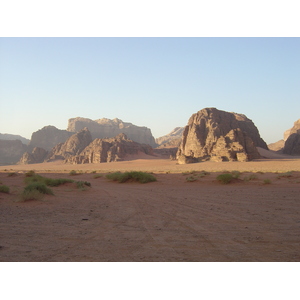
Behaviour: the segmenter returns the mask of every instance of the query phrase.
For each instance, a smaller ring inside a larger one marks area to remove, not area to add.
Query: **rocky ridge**
[[[188,125],[184,128],[182,139],[177,154],[178,163],[187,163],[202,160],[225,161],[246,161],[261,158],[256,147],[268,149],[267,145],[260,136],[258,130],[252,121],[244,115],[235,113],[231,113],[219,110],[215,108],[205,108],[192,115],[188,121]]]
[[[137,155],[140,153],[144,153],[149,155],[153,155],[153,151],[152,147],[146,144],[140,144],[129,139],[127,137],[124,133],[122,133],[113,138],[100,139],[96,139],[85,148],[80,154],[72,156],[67,157],[65,161],[67,163],[75,164],[92,163],[112,162],[124,160],[128,155]]]
[[[136,142],[143,144],[148,144],[153,147],[157,146],[156,145],[155,141],[150,129],[146,127],[137,126],[131,123],[124,122],[120,119],[116,118],[112,120],[104,118],[96,120],[93,120],[85,118],[78,117],[69,119],[67,131],[72,132],[77,132],[87,127],[91,133],[93,139],[100,138],[100,139],[107,138],[111,138],[116,136],[121,133],[123,133],[130,139]]]

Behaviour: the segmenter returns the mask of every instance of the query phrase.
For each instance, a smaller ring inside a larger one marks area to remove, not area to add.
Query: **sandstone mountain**
[[[295,122],[293,127],[289,129],[284,132],[284,139],[274,143],[268,145],[269,149],[276,152],[285,154],[294,155],[300,155],[300,152],[298,148],[299,147],[298,142],[299,138],[298,136],[300,133],[300,119]]]
[[[0,139],[0,165],[14,164],[19,161],[19,160],[23,154],[27,151],[27,145],[23,144],[19,139],[15,140],[4,140]]]
[[[122,133],[117,136],[113,138],[100,139],[98,138],[96,139],[89,145],[79,154],[74,156],[70,156],[64,161],[67,163],[77,164],[90,163],[94,163],[111,162],[124,160],[128,155],[137,155],[140,153],[148,154],[149,155],[153,155],[153,150],[151,146],[144,144],[140,144],[129,139],[127,137],[125,134]]]
[[[156,145],[155,141],[150,129],[146,127],[142,127],[131,124],[133,123],[128,123],[116,118],[112,120],[104,118],[96,120],[92,120],[90,119],[77,117],[69,119],[67,131],[72,132],[77,132],[87,127],[91,133],[93,139],[99,138],[101,139],[114,137],[123,132],[129,139],[142,144],[148,144],[153,147],[157,146]]]
[[[53,147],[47,156],[46,160],[48,161],[52,160],[61,159],[65,159],[69,157],[70,156],[77,155],[86,147],[92,142],[92,137],[88,129],[86,128],[85,128],[68,138],[65,143],[60,143]]]
[[[31,141],[19,135],[9,134],[1,134],[0,132],[0,140],[19,140],[25,145],[29,145],[27,144]]]
[[[42,148],[49,151],[50,150],[55,146],[60,143],[63,143],[74,133],[64,130],[57,129],[55,126],[46,126],[41,129],[33,133],[30,141],[29,146],[32,150],[35,146],[36,147]]]
[[[29,164],[42,163],[45,159],[48,152],[42,148],[36,147],[32,150],[32,152],[31,153],[27,152],[24,153],[18,163],[19,164]]]
[[[164,147],[175,147],[173,146],[178,147],[180,143],[183,131],[184,131],[184,127],[176,127],[176,128],[172,130],[169,134],[163,136],[156,139],[155,140],[159,147],[159,148],[163,148],[161,147],[166,144],[167,146]]]
[[[215,108],[205,108],[192,115],[189,120],[187,125],[184,130],[181,142],[177,153],[178,163],[184,163],[210,159],[216,161],[246,161],[261,158],[256,147],[268,149],[266,144],[259,134],[258,130],[252,121],[242,114],[232,113],[221,111]]]

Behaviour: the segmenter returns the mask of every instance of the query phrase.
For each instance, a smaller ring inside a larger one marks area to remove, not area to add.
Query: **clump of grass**
[[[9,193],[10,189],[8,186],[4,185],[0,185],[0,192],[3,193]]]
[[[41,200],[43,198],[43,194],[41,193],[37,190],[30,190],[32,191],[26,190],[26,191],[24,190],[22,194],[21,193],[19,200],[17,201],[21,201],[24,202],[22,201],[35,200]]]
[[[15,172],[10,172],[10,174],[9,172],[7,176],[9,177],[13,177],[19,175]]]
[[[36,174],[33,175],[29,177],[25,177],[25,183],[28,184],[36,182],[44,184],[48,186],[54,187],[67,183],[71,183],[75,181],[71,179],[66,179],[58,178],[60,179],[55,179],[44,177],[40,175]]]
[[[197,180],[198,179],[193,176],[188,176],[190,177],[186,177],[186,181],[189,182],[193,182]]]
[[[37,174],[35,172],[34,170],[31,170],[25,173],[25,177],[31,177]]]
[[[241,173],[242,172],[236,171],[232,171],[231,173],[234,179],[238,179],[240,177]]]
[[[292,177],[292,172],[290,171],[288,172],[282,173],[277,176],[278,179],[283,178],[281,177],[286,178]]]
[[[244,181],[248,181],[255,180],[258,178],[255,174],[251,174],[248,176],[244,177]]]
[[[53,191],[49,188],[46,185],[46,184],[39,182],[33,182],[29,184],[24,188],[24,192],[30,192],[35,190],[41,193],[42,194],[54,195]]]
[[[76,187],[81,190],[83,191],[86,190],[86,186],[90,187],[91,185],[91,183],[86,181],[76,181]]]
[[[182,175],[193,175],[197,173],[196,171],[192,170],[190,171],[182,172]]]
[[[79,175],[80,174],[76,172],[78,171],[72,170],[69,172],[70,177],[71,176]]]
[[[123,183],[128,181],[132,181],[136,182],[145,183],[157,181],[157,179],[151,174],[144,172],[132,171],[130,172],[123,172],[125,173],[117,172],[111,173],[106,175],[106,178],[110,180],[117,181],[120,183]]]
[[[224,173],[226,174],[221,174],[217,176],[217,180],[221,183],[224,184],[228,184],[234,179],[233,175],[229,173]]]
[[[98,174],[96,174],[92,177],[95,179],[102,177],[104,175]]]
[[[271,184],[272,183],[270,179],[266,179],[262,182],[265,184]]]

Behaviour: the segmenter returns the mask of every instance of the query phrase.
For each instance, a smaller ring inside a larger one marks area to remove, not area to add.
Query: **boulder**
[[[121,133],[124,133],[130,139],[138,143],[144,144],[148,144],[153,147],[157,146],[156,145],[155,141],[150,129],[146,127],[142,127],[131,124],[133,123],[128,123],[116,118],[112,120],[104,118],[102,119],[94,120],[78,117],[69,119],[68,124],[67,130],[71,132],[77,132],[87,127],[91,133],[93,139],[99,138],[100,139],[107,138],[111,138],[116,136]]]
[[[96,139],[91,143],[78,155],[70,156],[66,158],[65,163],[77,164],[90,163],[95,163],[110,162],[121,161],[125,159],[129,155],[138,155],[139,153],[143,153],[149,155],[153,155],[153,150],[151,146],[144,144],[140,144],[129,139],[127,137],[125,134],[122,133],[113,138],[100,139]]]
[[[188,125],[184,128],[182,139],[177,154],[177,158],[180,158],[182,155],[200,160],[207,160],[208,156],[212,161],[246,161],[260,158],[260,155],[256,147],[268,149],[266,144],[260,136],[258,130],[252,121],[244,115],[235,113],[231,113],[219,110],[215,108],[205,108],[192,115],[188,122]]]

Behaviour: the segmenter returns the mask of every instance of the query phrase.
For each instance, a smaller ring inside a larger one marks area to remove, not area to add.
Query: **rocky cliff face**
[[[57,159],[65,159],[73,155],[77,155],[86,147],[92,142],[92,137],[89,130],[86,128],[82,129],[82,130],[68,138],[66,142],[57,144],[56,146],[52,148],[47,157],[46,160],[49,161]]]
[[[23,144],[20,140],[1,140],[0,138],[0,165],[14,164],[18,162],[21,157],[27,150],[27,146]]]
[[[150,129],[146,127],[142,127],[134,125],[130,123],[123,122],[122,120],[116,118],[112,120],[104,118],[100,119],[94,121],[89,119],[76,117],[78,118],[69,119],[68,127],[67,130],[71,132],[77,132],[87,127],[91,133],[93,139],[99,138],[101,139],[114,137],[123,132],[129,139],[142,144],[148,144],[153,147],[157,146],[156,145],[155,141]]]
[[[289,129],[284,132],[284,141],[288,141],[286,140],[288,139],[290,135],[299,133],[300,135],[300,119],[298,119],[295,123],[294,121],[294,125],[293,127]]]
[[[283,153],[285,154],[294,155],[300,156],[300,134],[294,133],[290,135],[285,143],[285,145],[283,149]]]
[[[177,144],[177,146],[178,146],[181,140],[182,134],[184,130],[184,127],[177,127],[174,129],[168,134],[164,136],[160,137],[155,140],[159,147],[160,148],[161,148],[166,144],[169,146],[173,146]]]
[[[36,147],[32,150],[32,152],[31,153],[27,152],[25,152],[19,161],[18,164],[29,164],[42,163],[45,159],[48,152],[42,148]]]
[[[261,158],[256,148],[257,146],[268,150],[266,143],[262,140],[256,127],[253,122],[244,115],[217,110],[216,108],[205,108],[194,114],[190,118],[187,125],[184,130],[181,143],[177,153],[178,162],[185,162],[194,161],[194,159],[202,160],[227,161],[245,161]]]
[[[101,139],[96,139],[89,145],[78,155],[73,156],[69,156],[65,161],[67,163],[77,164],[90,163],[96,163],[109,162],[120,161],[125,159],[127,155],[135,155],[140,153],[144,153],[149,155],[153,155],[153,150],[151,146],[144,144],[140,144],[128,139],[123,133],[113,138]]]
[[[74,132],[70,132],[65,130],[60,130],[53,126],[46,126],[41,129],[37,131],[32,134],[31,140],[28,146],[32,149],[36,147],[42,148],[46,150],[50,150],[55,146],[60,143],[64,143]]]

